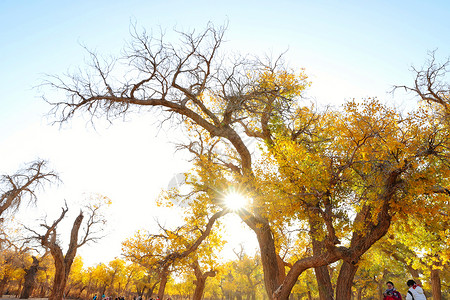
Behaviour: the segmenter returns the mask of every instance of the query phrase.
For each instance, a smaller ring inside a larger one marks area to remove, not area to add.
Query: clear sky
[[[13,172],[23,164],[38,157],[49,160],[51,164],[60,174],[63,181],[59,188],[51,188],[41,195],[38,209],[29,209],[25,217],[30,223],[45,212],[56,214],[64,199],[71,203],[82,202],[83,194],[97,192],[110,197],[113,202],[109,213],[108,238],[81,251],[87,264],[110,260],[120,254],[120,241],[142,227],[150,229],[155,216],[169,221],[174,216],[155,207],[154,200],[161,189],[166,187],[174,175],[188,169],[182,153],[174,154],[174,147],[168,141],[174,137],[174,133],[157,131],[148,115],[131,118],[126,122],[117,121],[112,125],[99,124],[95,130],[79,118],[61,128],[49,125],[50,120],[43,117],[51,108],[39,98],[41,92],[32,88],[41,82],[44,74],[60,74],[84,65],[86,54],[80,43],[105,55],[118,55],[129,34],[130,23],[134,22],[150,31],[160,27],[170,32],[174,27],[180,30],[203,29],[208,21],[218,25],[229,22],[226,48],[234,52],[258,54],[271,53],[277,54],[289,48],[286,59],[293,68],[304,68],[312,81],[308,96],[323,104],[337,105],[347,99],[374,96],[388,102],[394,100],[388,92],[394,84],[412,84],[411,65],[421,66],[426,59],[427,51],[437,49],[439,59],[450,56],[450,20],[448,16],[450,5],[447,1],[162,1],[84,1],[37,1],[1,0],[0,5],[0,135],[0,174]],[[395,97],[396,105],[407,107],[415,103],[411,96]],[[238,228],[240,222],[233,218],[234,228]],[[236,229],[229,227],[230,235]],[[242,234],[241,242],[248,239]],[[74,213],[78,210],[73,203]]]

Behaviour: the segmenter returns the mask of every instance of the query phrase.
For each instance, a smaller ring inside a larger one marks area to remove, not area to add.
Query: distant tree
[[[28,299],[32,294],[36,284],[36,279],[38,271],[41,269],[40,264],[45,257],[46,257],[49,252],[47,251],[44,255],[40,256],[32,256],[32,263],[29,267],[25,269],[24,284],[23,288],[20,295],[20,299]]]
[[[27,201],[32,202],[36,200],[36,196],[35,191],[47,182],[58,180],[57,174],[53,171],[47,170],[47,163],[41,159],[28,164],[28,166],[12,175],[2,175],[0,178],[0,218],[6,210],[13,210],[18,208],[23,201]]]
[[[215,223],[218,219],[229,212],[228,210],[223,210],[217,212],[208,219],[202,227],[185,225],[179,227],[174,230],[170,230],[159,224],[160,233],[152,233],[141,231],[137,232],[134,237],[130,238],[123,242],[123,255],[128,259],[135,263],[139,264],[150,270],[154,270],[159,276],[159,283],[158,296],[162,299],[165,292],[165,288],[169,278],[170,273],[175,266],[198,250],[203,241],[208,238]]]
[[[55,270],[54,281],[49,300],[59,300],[63,299],[66,285],[70,272],[73,263],[78,249],[90,241],[96,240],[100,238],[99,233],[102,229],[98,227],[106,222],[102,215],[100,214],[102,205],[110,201],[105,197],[100,197],[98,203],[93,203],[86,207],[87,219],[84,225],[84,233],[79,239],[79,232],[82,227],[85,214],[82,210],[75,219],[71,230],[69,244],[66,253],[63,253],[62,246],[57,233],[57,227],[64,218],[68,211],[67,202],[60,215],[52,224],[47,224],[46,220],[39,226],[44,228],[44,232],[40,233],[36,230],[26,227],[32,234],[32,238],[38,241],[42,247],[49,251],[54,260]]]
[[[28,259],[30,255],[30,248],[28,242],[18,241],[12,239],[2,234],[1,238],[0,249],[0,295],[3,295],[6,287],[12,280],[18,277],[22,278],[25,272],[24,269]],[[20,285],[17,290],[20,291]]]

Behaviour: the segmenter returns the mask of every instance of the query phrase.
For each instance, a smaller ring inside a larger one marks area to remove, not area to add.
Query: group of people
[[[112,300],[112,297],[105,297],[103,294],[101,300]],[[133,300],[142,300],[144,299],[140,296],[136,297],[134,297]],[[121,296],[114,299],[115,300],[125,300],[124,297]],[[160,300],[159,296],[155,297],[157,298],[151,298],[148,300]],[[93,300],[99,300],[97,296],[98,295],[94,295]],[[171,298],[166,299],[169,300],[171,300]]]
[[[114,297],[107,297],[104,295],[102,295],[101,300],[113,300],[113,298]],[[124,300],[126,299],[122,296],[118,296],[120,297],[116,297],[114,300]],[[93,298],[93,300],[99,300],[96,294],[95,294]]]
[[[426,300],[423,289],[418,285],[416,283],[414,280],[408,280],[406,284],[407,284],[408,288],[408,291],[406,295],[406,300]],[[402,295],[396,289],[391,281],[386,282],[387,287],[386,291],[383,293],[384,297],[383,300],[402,300]]]

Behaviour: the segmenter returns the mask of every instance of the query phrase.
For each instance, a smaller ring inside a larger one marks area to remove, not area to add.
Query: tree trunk
[[[194,282],[195,286],[195,292],[194,290],[193,300],[201,300],[203,296],[205,286],[207,278],[216,276],[216,272],[212,270],[204,273],[203,274],[197,259],[195,260],[192,265],[196,279]]]
[[[82,294],[85,289],[87,289],[87,286],[86,285],[84,286],[80,289],[78,293],[77,298],[80,299],[82,298]],[[86,296],[88,295],[87,293]]]
[[[242,293],[239,291],[238,290],[235,294],[236,296],[236,300],[242,300]]]
[[[195,289],[192,300],[201,300],[203,295],[204,290],[206,281],[206,278],[199,277],[195,282]]]
[[[43,236],[41,242],[43,246],[50,249],[50,252],[54,260],[55,268],[55,272],[53,286],[48,300],[62,300],[64,297],[64,293],[70,271],[72,265],[78,249],[82,244],[78,245],[78,233],[84,217],[82,212],[76,217],[71,231],[69,247],[65,255],[63,253],[61,248],[58,244],[56,238],[56,226],[63,218],[68,209],[64,209],[60,217],[49,230],[45,236]]]
[[[72,292],[73,286],[71,285],[69,285],[68,289],[66,289],[65,293],[66,297],[69,297],[71,292]]]
[[[357,294],[357,300],[362,300],[362,295],[363,289],[361,286],[359,289],[358,287]]]
[[[332,300],[334,299],[333,294],[334,294],[330,276],[329,274],[328,267],[327,265],[323,266],[314,268],[319,291],[319,299],[322,300]]]
[[[45,298],[46,295],[46,291],[44,283],[43,285],[42,283],[39,294],[39,298]]]
[[[314,268],[316,280],[318,285],[319,295],[319,300],[333,300],[333,289],[330,276],[327,265],[325,265]],[[314,217],[309,217],[310,231],[310,236],[312,240],[312,247],[314,255],[320,255],[325,251],[323,242],[320,241],[318,237],[324,233],[318,231],[321,227],[321,223],[316,221],[318,220]]]
[[[21,299],[28,299],[31,295],[35,286],[37,272],[39,268],[39,260],[34,256],[32,256],[33,262],[31,266],[26,270],[24,286],[21,293],[20,298]]]
[[[272,295],[279,286],[281,284],[280,279],[280,269],[278,264],[278,260],[273,237],[269,224],[262,224],[262,228],[256,228],[255,232],[257,236],[258,241],[261,254],[261,260],[263,268],[264,280],[265,288],[269,299],[272,299]],[[285,275],[283,273],[283,278]]]
[[[154,289],[154,285],[153,287],[149,287],[148,290],[147,294],[146,295],[149,300],[151,297],[152,297]]]
[[[307,292],[308,300],[312,300],[313,299],[311,293],[311,291],[309,291]]]
[[[421,285],[420,275],[419,270],[413,268],[411,264],[407,264],[406,266],[409,272],[412,276],[414,280],[417,284]]]
[[[338,278],[336,289],[336,300],[349,300],[351,299],[352,291],[352,286],[354,277],[358,269],[358,267],[354,264],[349,263],[345,261],[344,261],[341,267]]]
[[[6,275],[5,274],[0,282],[0,297],[3,296],[5,288],[8,282],[9,277]]]
[[[440,270],[438,269],[432,269],[431,272],[431,278],[432,292],[432,296],[433,300],[442,300],[441,285],[440,274]]]
[[[18,298],[20,294],[22,289],[23,279],[20,279],[19,284],[18,282],[18,286],[15,297]]]
[[[60,264],[55,264],[56,268],[55,272],[53,285],[51,293],[49,297],[49,300],[60,300],[64,298],[64,290],[66,285],[67,279],[66,275],[65,266]]]
[[[160,283],[158,291],[158,298],[159,296],[160,300],[163,300],[164,295],[165,291],[165,287],[167,283],[168,279],[168,273],[169,275],[168,268],[169,267],[165,267],[162,272],[161,277]]]

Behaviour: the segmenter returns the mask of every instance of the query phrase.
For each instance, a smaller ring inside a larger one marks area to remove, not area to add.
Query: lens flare
[[[235,192],[231,192],[226,195],[224,201],[226,206],[230,209],[235,211],[236,210],[242,209],[244,207],[248,204],[248,198],[247,198],[243,195]]]

